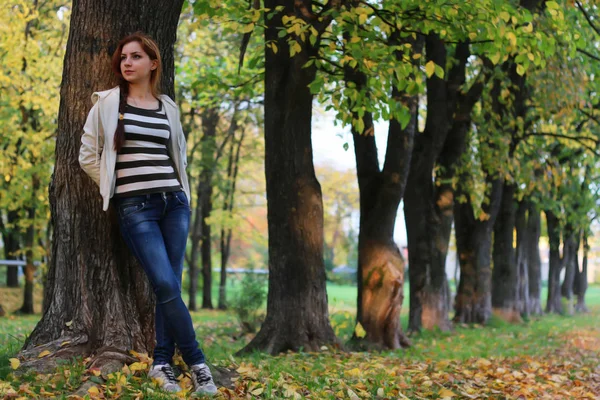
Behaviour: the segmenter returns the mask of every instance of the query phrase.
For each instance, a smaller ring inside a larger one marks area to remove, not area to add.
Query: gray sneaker
[[[170,392],[178,392],[182,390],[178,383],[172,367],[168,364],[165,365],[157,365],[152,367],[149,372],[148,376],[158,381],[160,387],[164,390]]]
[[[217,394],[218,390],[214,382],[209,368],[206,364],[202,363],[202,364],[193,365],[191,368],[192,380],[194,388],[194,393],[202,395],[212,395]]]

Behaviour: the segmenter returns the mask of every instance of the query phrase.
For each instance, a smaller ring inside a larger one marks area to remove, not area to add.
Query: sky
[[[334,112],[315,111],[313,115],[312,136],[314,165],[330,165],[335,168],[341,170],[345,170],[352,169],[355,173],[356,167],[352,137],[350,133],[350,127],[342,127],[341,124],[334,125]],[[379,121],[375,123],[375,138],[379,156],[380,168],[382,168],[384,159],[387,140],[387,136],[389,123]],[[399,247],[406,246],[407,242],[403,208],[403,203],[401,203],[398,210],[394,234],[394,238]],[[344,143],[348,144],[347,150],[344,150]]]

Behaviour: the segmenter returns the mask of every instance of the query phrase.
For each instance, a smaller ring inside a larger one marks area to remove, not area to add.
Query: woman
[[[195,392],[199,394],[215,394],[217,390],[202,351],[198,346],[190,315],[181,297],[181,278],[190,217],[189,186],[185,170],[187,163],[185,141],[176,104],[168,96],[159,94],[159,82],[162,68],[158,46],[152,39],[140,32],[121,39],[112,59],[112,67],[119,80],[119,86],[103,92],[94,93],[92,97],[94,104],[86,121],[79,158],[80,166],[99,186],[103,201],[103,209],[107,210],[111,199],[118,212],[119,223],[124,240],[143,268],[156,294],[156,345],[153,364],[148,375],[158,381],[163,389],[170,391],[181,391],[180,387],[170,364],[177,344],[185,362],[190,367]]]

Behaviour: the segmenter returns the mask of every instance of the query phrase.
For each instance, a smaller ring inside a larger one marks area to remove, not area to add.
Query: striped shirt
[[[123,120],[125,133],[125,143],[118,153],[115,168],[116,173],[115,196],[120,197],[182,190],[173,162],[167,150],[171,132],[168,120],[161,101],[157,110],[151,110],[139,108],[130,105],[126,106]]]

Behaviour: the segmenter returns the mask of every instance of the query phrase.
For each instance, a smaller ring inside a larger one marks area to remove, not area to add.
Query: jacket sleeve
[[[99,107],[99,102],[96,102],[89,113],[84,128],[84,132],[81,139],[81,145],[79,155],[79,163],[81,167],[92,180],[100,187],[100,157],[104,143],[104,138],[100,122]]]
[[[181,118],[182,118],[181,111],[178,106],[177,113],[178,111],[178,120],[180,133],[181,153],[182,161],[184,165],[185,168],[187,169],[188,162],[187,157],[187,144],[185,136],[183,129],[183,126]]]

